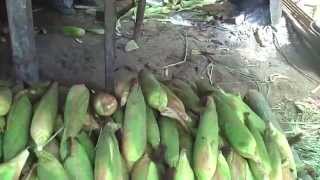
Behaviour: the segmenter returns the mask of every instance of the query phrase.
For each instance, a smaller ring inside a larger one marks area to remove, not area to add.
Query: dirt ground
[[[283,18],[277,33],[277,38],[280,45],[280,51],[284,53],[287,59],[280,55],[273,42],[272,32],[270,28],[261,28],[258,32],[262,34],[257,36],[256,26],[249,24],[239,25],[215,22],[205,23],[196,23],[191,27],[180,26],[148,19],[144,22],[143,35],[138,43],[140,49],[130,52],[124,52],[125,45],[129,41],[133,31],[133,21],[129,19],[122,20],[120,30],[122,36],[117,37],[116,67],[129,66],[138,69],[148,66],[164,79],[170,79],[174,76],[190,80],[198,77],[211,78],[213,83],[233,92],[243,94],[250,88],[258,89],[266,95],[277,113],[283,125],[290,134],[293,126],[296,131],[303,133],[302,141],[296,145],[298,153],[304,162],[320,170],[320,154],[315,149],[320,149],[320,126],[319,122],[310,117],[297,119],[302,116],[295,107],[295,102],[302,101],[308,97],[315,99],[320,95],[320,91],[311,93],[320,83],[319,70],[320,63],[310,50],[304,47],[288,22]],[[63,84],[85,83],[93,87],[104,88],[104,63],[103,36],[88,33],[81,40],[81,44],[72,38],[64,36],[61,32],[62,26],[79,26],[85,28],[102,27],[101,23],[96,21],[94,16],[81,12],[73,16],[64,17],[52,11],[41,10],[34,12],[35,27],[45,29],[47,34],[36,34],[37,58],[39,59],[42,78],[59,81]],[[5,45],[0,43],[1,77],[9,76],[10,72],[6,62],[7,57]],[[186,51],[186,63],[168,68],[162,68],[167,65],[184,60]],[[314,123],[312,134],[305,127],[305,123]],[[315,146],[310,148],[310,143]],[[297,66],[298,70],[291,65]],[[320,104],[319,99],[315,101]]]

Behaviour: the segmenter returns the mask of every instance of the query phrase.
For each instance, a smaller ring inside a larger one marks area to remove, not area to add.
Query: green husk
[[[51,154],[45,151],[39,151],[41,152],[36,152],[36,154],[38,158],[37,172],[38,174],[39,180],[69,180],[67,173],[60,162]]]
[[[29,138],[29,130],[31,118],[32,110],[32,106],[27,96],[22,96],[22,97],[15,101],[11,109],[7,118],[7,121],[6,130],[4,134],[3,141],[3,155],[4,161],[7,161],[11,159],[21,152],[22,150],[26,148]]]
[[[176,170],[174,177],[174,180],[194,180],[195,178],[194,173],[188,160],[186,150],[184,149],[182,149],[180,153],[179,160],[177,165]]]
[[[270,177],[269,176],[271,169],[270,159],[262,136],[259,132],[254,126],[253,122],[248,119],[246,119],[246,123],[250,131],[254,137],[256,141],[257,145],[256,153],[257,157],[257,161],[254,161],[249,159],[248,162],[253,174],[254,175],[256,179],[264,179],[268,177]]]
[[[0,176],[1,180],[19,180],[20,175],[23,168],[29,156],[29,151],[27,150],[23,150],[22,152],[15,157],[9,161],[0,165]]]
[[[194,139],[192,135],[192,134],[189,133],[181,129],[179,129],[179,137],[180,149],[184,149],[186,152],[187,157],[189,162],[192,163],[193,161],[193,156],[192,158],[193,151],[193,147]]]
[[[74,85],[69,91],[66,101],[64,112],[64,124],[65,126],[63,140],[65,140],[70,137],[73,138],[77,136],[84,124],[86,120],[88,107],[89,103],[90,94],[89,91],[85,85]]]
[[[145,154],[134,166],[131,173],[131,180],[160,180],[159,173],[155,164],[151,160],[148,156],[148,154]]]
[[[66,26],[62,28],[64,35],[69,36],[75,38],[79,38],[85,35],[86,32],[85,29],[77,27],[71,26]]]
[[[190,85],[183,81],[178,79],[174,79],[174,80],[170,82],[169,87],[183,102],[186,108],[195,112],[199,113],[201,110],[201,105],[199,96],[197,95],[191,87]]]
[[[31,136],[34,141],[36,145],[38,150],[42,150],[44,145],[45,145],[50,137],[54,131],[58,108],[58,84],[54,82],[46,93],[41,99],[38,106],[36,107],[32,120],[31,127],[30,132],[31,130]]]
[[[212,97],[207,97],[207,104],[201,116],[194,146],[193,157],[193,165],[195,174],[198,179],[211,179],[213,176],[217,166],[218,157],[219,153],[218,149],[219,145],[219,131],[218,118],[215,104]]]
[[[123,134],[121,147],[124,158],[125,159],[130,170],[135,162],[139,160],[143,155],[145,151],[147,143],[147,129],[146,131],[147,126],[146,117],[147,119],[146,112],[146,106],[142,92],[141,88],[137,82],[136,82],[131,89],[128,99],[126,107],[123,128]]]
[[[83,127],[87,118],[87,110],[88,110],[90,94],[89,91],[85,85],[74,85],[69,91],[66,101],[64,112],[64,130],[61,142],[61,144],[65,143],[68,139],[69,138],[75,138]],[[60,152],[62,160],[63,159],[65,159],[67,155],[68,151],[68,149],[63,151],[63,147]]]
[[[281,155],[283,164],[287,164],[282,166],[284,167],[286,166],[288,170],[288,172],[290,172],[293,179],[296,179],[297,177],[297,171],[295,162],[293,154],[290,146],[285,135],[281,132],[270,122],[269,122],[268,126],[268,130],[271,132],[273,140],[274,140],[278,147]]]
[[[223,152],[220,152],[218,157],[217,168],[215,172],[214,177],[210,180],[230,180],[232,179],[231,175],[230,168],[225,158],[222,153]]]
[[[245,119],[248,113],[250,114],[249,117],[250,117],[249,120],[252,121],[253,126],[261,133],[265,133],[264,132],[266,128],[265,122],[245,103],[243,101],[241,97],[242,96],[238,96],[224,92],[223,90],[219,89],[214,94],[214,95],[219,97],[219,98],[230,106],[236,113],[238,117],[241,122],[245,123]]]
[[[133,71],[126,67],[121,68],[115,72],[115,85],[114,90],[116,97],[120,100],[120,104],[122,108],[126,103],[129,95],[129,94],[132,83],[131,83],[133,79],[137,78],[137,73]]]
[[[208,79],[199,79],[195,81],[195,82],[197,86],[198,94],[200,94],[202,96],[206,96],[212,93],[213,91],[214,93],[215,88],[211,85]]]
[[[95,168],[94,171],[95,180],[109,180],[113,179],[117,180],[121,180],[125,179],[124,173],[122,172],[125,172],[122,157],[120,153],[119,146],[118,142],[114,134],[116,130],[113,126],[109,126],[108,123],[103,129],[98,140],[98,142],[96,148]]]
[[[175,120],[165,117],[161,117],[160,121],[159,119],[160,131],[161,143],[165,150],[164,157],[165,161],[169,166],[170,167],[176,167],[177,163],[178,163],[180,150],[179,149],[180,145],[179,140],[179,134],[176,122]]]
[[[157,149],[159,147],[160,143],[160,132],[158,124],[153,111],[150,107],[147,107],[147,142],[155,149]]]
[[[88,156],[90,161],[93,163],[94,163],[95,155],[95,148],[93,143],[91,139],[88,134],[83,131],[81,131],[77,137],[78,142],[80,143],[85,150]]]
[[[124,112],[122,108],[118,108],[116,112],[112,115],[112,117],[115,122],[116,123],[121,124],[119,125],[123,126],[124,114]]]
[[[92,163],[91,163],[87,153],[84,148],[77,140],[73,140],[71,146],[70,154],[65,160],[63,165],[70,178],[70,180],[93,180],[94,178],[92,166]]]
[[[83,126],[83,130],[90,132],[94,130],[98,130],[100,129],[100,125],[98,123],[96,119],[92,114],[88,112],[86,116],[86,119]]]
[[[168,99],[168,102],[167,107],[160,111],[162,116],[166,116],[177,120],[180,124],[185,130],[190,131],[188,125],[191,121],[191,120],[187,113],[186,112],[185,107],[183,103],[167,86],[163,84],[161,84],[161,87],[166,91]]]
[[[270,180],[282,180],[282,166],[281,157],[278,146],[277,145],[272,136],[272,132],[267,128],[266,132],[265,133],[264,139],[267,149],[268,153],[269,153],[271,169],[270,176],[269,175]]]
[[[238,114],[239,112],[232,106],[226,102],[221,97],[225,95],[223,94],[214,94],[214,96],[216,100],[218,116],[219,116],[219,123],[224,135],[230,144],[240,155],[249,159],[255,160],[257,159],[256,154],[256,147],[257,145],[255,140],[253,136],[249,130],[241,120]]]
[[[0,86],[0,116],[2,116],[6,115],[9,111],[11,106],[12,100],[12,98],[13,100],[12,95],[13,97],[12,92],[8,87]]]
[[[236,179],[237,180],[248,180],[246,179],[247,175],[247,168],[249,167],[247,162],[246,159],[245,159],[239,155],[236,151],[232,150],[228,156],[227,157],[227,162],[229,166],[231,174],[232,180]]]
[[[139,80],[140,80],[143,93],[146,99],[146,100],[151,107],[160,111],[161,111],[167,107],[168,101],[167,92],[162,88],[160,83],[155,77],[149,70],[143,69],[139,74]]]
[[[278,121],[272,111],[271,107],[268,102],[266,98],[261,93],[256,90],[249,90],[246,94],[244,100],[247,105],[263,120],[268,124],[270,122],[272,122],[275,127],[280,131],[283,132],[283,131]]]

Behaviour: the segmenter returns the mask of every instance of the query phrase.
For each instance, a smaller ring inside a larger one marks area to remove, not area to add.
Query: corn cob
[[[1,180],[19,180],[19,179],[22,169],[24,166],[29,156],[29,151],[27,150],[25,150],[23,151],[15,157],[9,161],[0,165],[0,176]]]
[[[246,124],[242,123],[238,116],[236,111],[219,97],[215,96],[217,107],[218,114],[219,118],[219,122],[222,128],[224,134],[227,139],[232,147],[241,155],[249,159],[256,160],[256,154],[255,156],[256,148],[256,142],[253,136],[249,130],[245,125]]]
[[[86,119],[83,126],[83,130],[91,132],[93,130],[99,130],[100,128],[100,126],[94,116],[88,112],[86,116]]]
[[[46,93],[41,99],[38,106],[35,111],[32,120],[31,127],[30,132],[31,130],[31,136],[37,146],[37,150],[42,150],[43,147],[47,142],[51,135],[53,131],[55,126],[55,122],[57,114],[58,108],[58,84],[54,82]]]
[[[38,158],[37,172],[38,174],[39,180],[69,180],[67,173],[60,162],[51,154],[45,151],[38,151],[40,152],[36,152],[36,154]]]
[[[187,156],[185,148],[184,150],[183,148],[180,152],[179,160],[177,164],[176,171],[174,176],[174,180],[194,180],[195,178],[194,173],[189,162]]]
[[[94,163],[95,155],[95,148],[93,143],[91,139],[88,134],[82,131],[82,133],[81,131],[77,137],[78,142],[80,143],[85,150],[89,158],[89,160],[93,163]]]
[[[256,90],[249,90],[245,96],[244,100],[257,115],[261,117],[265,122],[266,123],[272,122],[275,127],[280,131],[283,132],[283,131],[280,125],[272,111],[272,110],[269,104],[264,96]]]
[[[168,102],[167,107],[162,110],[161,113],[162,116],[165,116],[178,120],[178,121],[181,125],[183,127],[187,130],[189,130],[187,123],[191,122],[191,120],[186,112],[183,102],[166,86],[163,84],[161,84],[161,87],[166,91],[168,99]]]
[[[74,38],[78,38],[84,36],[86,32],[84,32],[86,31],[82,28],[71,26],[65,26],[64,28],[63,26],[63,31],[64,35],[69,36]]]
[[[293,178],[296,178],[297,174],[296,167],[294,160],[289,143],[288,143],[286,138],[280,125],[275,116],[272,112],[271,108],[264,96],[255,90],[250,90],[246,95],[245,101],[246,101],[249,105],[262,119],[266,121],[266,123],[271,124],[271,130],[274,137],[276,143],[278,144],[280,153],[282,157],[282,161],[288,162],[286,163],[289,164],[289,168],[291,169]]]
[[[235,151],[233,149],[227,157],[227,162],[230,168],[230,169],[232,180],[246,180],[247,174],[248,163],[247,163],[246,159],[243,158]]]
[[[160,83],[159,82],[150,71],[149,71],[145,69],[139,72],[139,80],[140,80],[143,93],[146,99],[146,100],[151,107],[160,111],[161,111],[167,107],[168,101],[167,92],[162,88]]]
[[[122,108],[118,108],[118,109],[112,116],[112,117],[115,122],[116,123],[120,124],[122,127],[124,118],[124,113]]]
[[[211,179],[213,176],[216,169],[218,157],[219,151],[218,153],[219,139],[219,129],[218,120],[215,103],[211,97],[207,97],[207,104],[201,116],[194,146],[193,159],[193,164],[194,170],[196,177],[200,180]]]
[[[213,178],[211,179],[214,180],[231,180],[232,178],[231,179],[231,174],[229,166],[225,158],[222,153],[223,152],[220,152],[218,158],[217,167]]]
[[[122,67],[124,68],[120,68],[118,71],[114,72],[116,73],[115,78],[116,76],[115,83],[115,89],[114,89],[116,97],[119,99],[120,99],[120,104],[122,108],[126,103],[129,95],[129,94],[131,86],[131,83],[133,79],[137,78],[137,73],[127,67]]]
[[[0,132],[0,162],[2,162],[3,150],[3,134],[4,133]]]
[[[86,120],[88,107],[89,103],[89,98],[90,94],[89,91],[85,85],[74,85],[70,90],[67,97],[64,112],[64,123],[65,127],[63,135],[63,141],[70,137],[73,138],[77,136],[84,124]]]
[[[0,86],[0,116],[2,116],[6,115],[9,111],[11,106],[12,100],[12,91],[7,87]]]
[[[256,179],[253,174],[251,169],[250,168],[249,164],[247,162],[246,164],[246,172],[245,170],[246,174],[246,180],[256,180]],[[266,180],[269,178],[267,177],[263,178]],[[261,180],[263,180],[262,178]]]
[[[145,154],[134,166],[132,170],[131,177],[132,180],[160,180],[159,173],[155,164],[151,160],[148,156],[148,154]]]
[[[294,180],[295,179],[297,178],[297,171],[295,162],[293,154],[290,146],[285,135],[281,132],[270,122],[269,121],[268,127],[271,132],[273,139],[276,143],[278,147],[282,158],[282,162],[284,162],[288,168]]]
[[[93,102],[94,108],[96,113],[101,116],[110,116],[116,111],[118,104],[118,103],[115,97],[107,93],[97,93],[99,94],[95,95]]]
[[[190,85],[183,81],[178,79],[173,80],[169,85],[168,83],[169,88],[182,100],[186,108],[188,108],[188,109],[198,113],[201,111],[201,106],[200,99],[198,96],[191,87]]]
[[[107,124],[103,129],[98,140],[97,147],[96,145],[95,167],[94,172],[95,180],[123,180],[124,178],[123,174],[124,170],[123,168],[125,167],[123,164],[122,156],[121,156],[117,140],[114,133],[116,130],[116,128]]]
[[[213,91],[214,93],[214,88],[210,83],[208,79],[198,79],[200,80],[196,80],[195,82],[197,86],[198,94],[200,94],[202,96],[206,96],[212,93]]]
[[[266,128],[265,122],[253,111],[252,111],[248,105],[244,103],[241,97],[241,96],[238,95],[238,96],[224,92],[224,91],[220,89],[216,91],[215,91],[214,95],[217,96],[223,101],[228,104],[235,111],[241,122],[245,123],[246,114],[250,113],[250,121],[253,121],[253,124],[255,128],[259,130],[260,133],[263,133]]]
[[[150,107],[147,107],[147,142],[155,149],[157,149],[160,144],[160,132],[158,124],[153,111]]]
[[[64,114],[64,130],[61,142],[62,145],[67,142],[68,138],[75,138],[78,134],[84,125],[87,117],[87,113],[89,102],[89,98],[90,94],[88,89],[87,89],[85,85],[75,85],[70,89],[66,100]],[[60,149],[60,154],[62,159],[65,159],[67,155],[69,149],[61,148]]]
[[[6,124],[5,119],[4,117],[0,117],[0,162],[1,162],[3,154],[3,138]]]
[[[146,115],[146,106],[142,92],[141,88],[136,81],[133,86],[129,95],[126,107],[123,128],[123,133],[121,149],[128,166],[130,170],[135,162],[139,160],[143,155],[146,148],[147,142],[147,133],[146,126],[147,128]]]
[[[179,159],[179,145],[180,147],[179,138],[179,133],[177,128],[176,121],[172,119],[165,117],[161,117],[160,122],[159,120],[160,130],[161,143],[165,150],[164,157],[165,161],[169,166],[170,167],[176,167],[177,163]]]
[[[15,95],[15,99],[19,98],[23,95],[27,95],[32,103],[35,102],[37,102],[44,94],[47,90],[50,85],[50,82],[40,82],[42,83],[37,83],[33,84],[27,89],[25,89],[20,91]]]
[[[269,175],[270,180],[282,180],[282,171],[281,156],[277,145],[274,140],[272,136],[272,132],[267,128],[265,134],[264,139],[270,159],[271,167],[270,177]]]
[[[21,98],[14,102],[14,103],[9,113],[7,120],[6,130],[4,134],[3,141],[3,153],[4,161],[7,161],[14,157],[18,154],[24,149],[26,148],[29,138],[29,130],[31,118],[32,108],[32,106],[27,96],[22,96]]]
[[[89,158],[87,153],[84,148],[77,140],[72,140],[70,155],[66,158],[63,165],[70,178],[70,180],[93,180],[94,178],[93,172],[92,165]]]
[[[179,137],[180,149],[184,149],[186,152],[187,157],[189,162],[193,162],[192,156],[193,150],[193,144],[194,140],[193,136],[189,133],[180,128],[179,131]]]
[[[263,138],[257,129],[256,130],[253,123],[255,122],[249,120],[251,114],[248,114],[248,116],[246,119],[246,123],[250,131],[254,137],[256,141],[257,145],[256,153],[257,157],[257,161],[254,161],[249,159],[248,162],[252,171],[252,172],[256,179],[265,179],[270,176],[269,175],[271,170],[271,167],[269,155],[266,148]]]
[[[57,159],[61,158],[60,157],[59,152],[59,143],[55,138],[53,139],[44,147],[44,151],[45,151],[51,154]]]

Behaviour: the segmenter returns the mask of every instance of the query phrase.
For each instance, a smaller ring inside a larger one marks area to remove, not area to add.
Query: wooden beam
[[[134,40],[138,40],[141,34],[141,30],[143,25],[144,16],[146,3],[146,0],[139,0],[138,5],[136,19],[134,33]]]
[[[105,16],[104,20],[105,24],[105,71],[105,84],[106,90],[110,92],[113,90],[114,82],[114,73],[115,53],[115,30],[117,18],[116,9],[116,4],[115,0],[105,0],[104,16]]]
[[[37,59],[35,57],[36,50],[35,45],[33,26],[32,9],[31,0],[6,0],[7,13],[10,33],[11,44],[12,54],[12,58],[16,75],[16,77],[19,81],[23,81],[29,83],[35,82],[39,80],[39,68]]]

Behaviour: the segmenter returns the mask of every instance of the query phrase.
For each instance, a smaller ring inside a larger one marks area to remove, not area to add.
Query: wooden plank
[[[116,5],[115,0],[105,0],[105,12],[105,16],[104,20],[105,24],[105,71],[105,84],[106,90],[110,92],[113,90],[114,82],[114,73],[115,53],[115,30],[117,18],[116,13]]]
[[[19,81],[23,81],[29,83],[35,82],[39,80],[39,74],[38,70],[39,68],[37,59],[35,57],[36,50],[35,45],[33,26],[32,9],[31,0],[6,0],[7,13],[8,17],[9,26],[11,43],[12,51],[12,58],[16,75],[16,77]]]
[[[139,0],[138,5],[136,19],[134,33],[134,40],[138,40],[141,34],[141,30],[143,25],[144,15],[146,3],[146,0]]]

